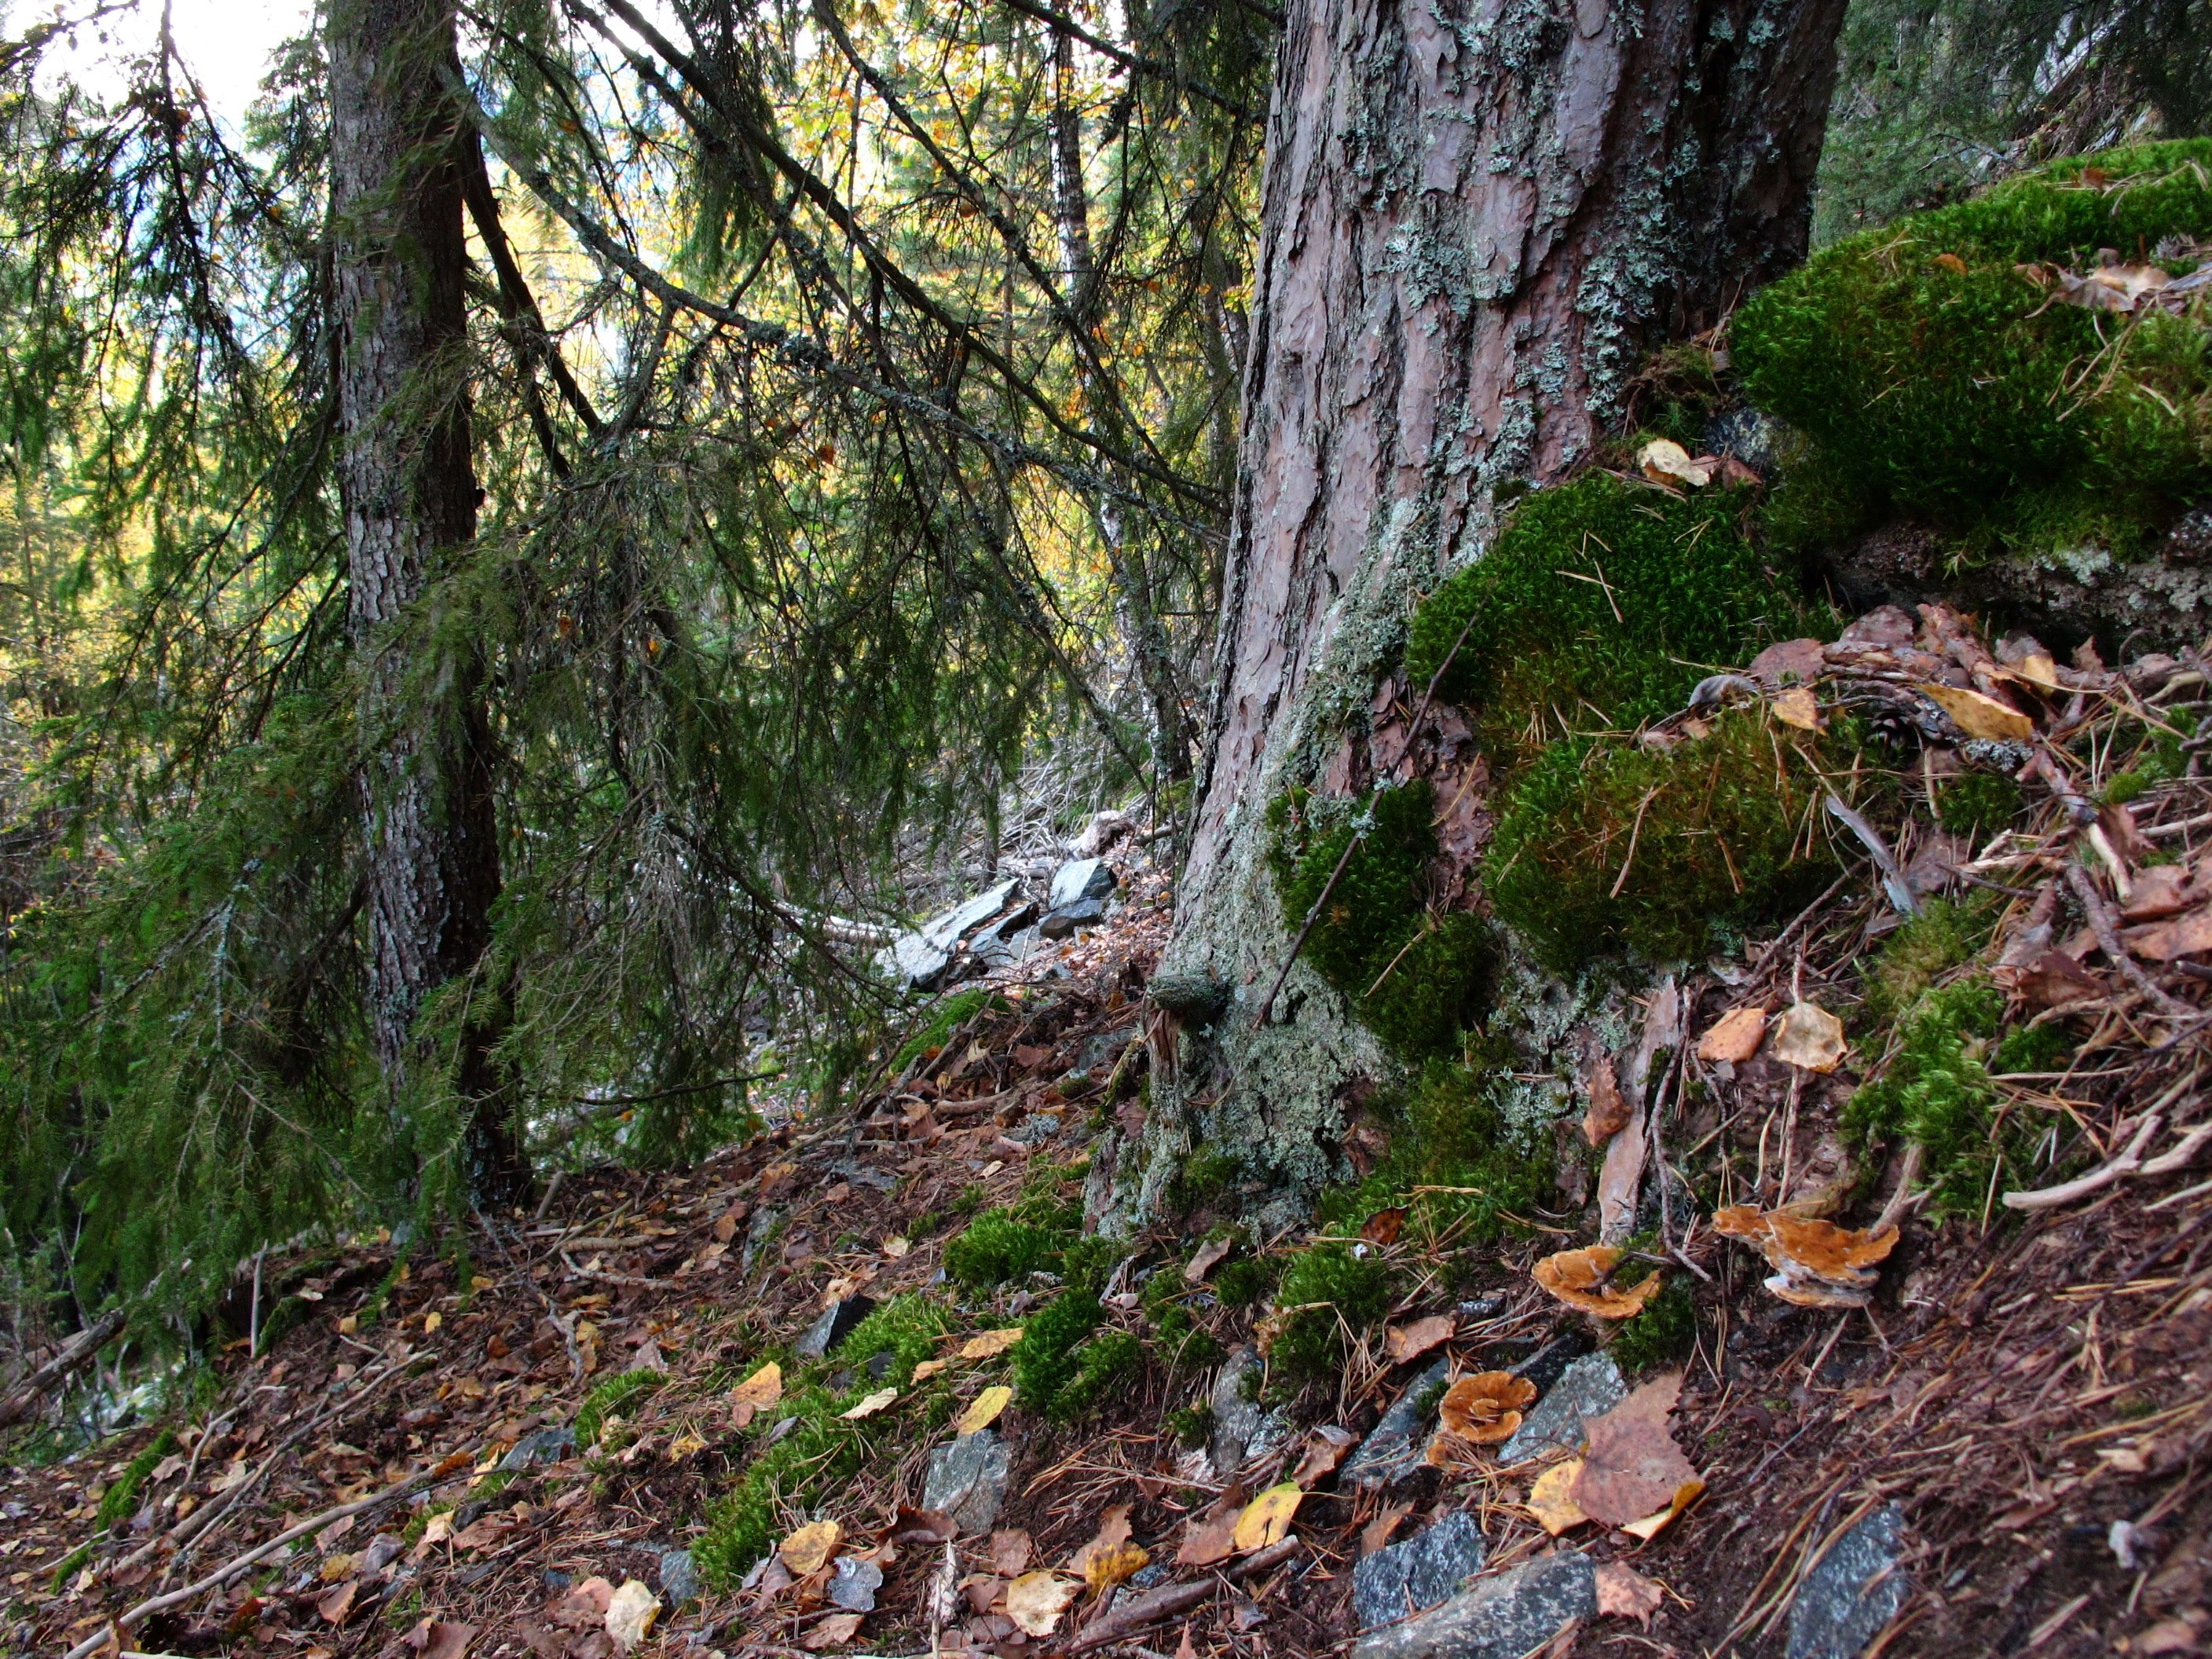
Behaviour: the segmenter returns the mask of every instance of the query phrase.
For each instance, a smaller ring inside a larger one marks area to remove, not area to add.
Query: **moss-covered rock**
[[[1577,731],[1630,727],[1680,708],[1687,691],[1716,666],[1738,662],[1760,635],[1802,632],[1803,611],[1795,579],[1770,568],[1749,534],[1753,493],[1715,489],[1680,495],[1605,473],[1593,473],[1558,488],[1535,492],[1519,505],[1495,547],[1482,560],[1444,581],[1413,616],[1406,655],[1410,682],[1423,687],[1451,657],[1437,694],[1467,710],[1478,738],[1498,767],[1507,769],[1548,740]]]
[[[1700,957],[1723,940],[1717,930],[1741,929],[1808,901],[1838,868],[1818,810],[1826,774],[1847,769],[1848,735],[1816,738],[1772,721],[1762,710],[1722,712],[1705,736],[1660,751],[1632,743],[1579,739],[1550,747],[1508,795],[1485,860],[1485,881],[1499,918],[1515,929],[1548,969],[1571,974],[1601,954],[1629,948],[1656,962]]]
[[[2002,184],[1974,199],[1908,217],[1838,243],[1749,301],[1731,327],[1735,367],[1758,404],[1810,435],[1832,524],[1901,514],[1926,519],[1954,534],[1963,556],[2095,544],[2129,556],[2190,501],[2212,492],[2212,337],[2195,317],[2110,317],[2053,301],[2032,274],[2039,264],[2087,268],[2104,249],[2185,272],[2193,245],[2212,238],[2212,140],[2151,144],[2066,161]]]

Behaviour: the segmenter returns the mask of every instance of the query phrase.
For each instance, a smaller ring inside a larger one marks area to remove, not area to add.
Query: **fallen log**
[[[1062,1650],[1070,1658],[1121,1641],[1147,1626],[1189,1612],[1212,1598],[1218,1588],[1218,1577],[1211,1576],[1188,1583],[1162,1586],[1116,1606],[1108,1615],[1076,1636]],[[1242,1579],[1261,1575],[1291,1559],[1304,1547],[1295,1534],[1261,1550],[1226,1569],[1228,1577]]]
[[[13,1394],[0,1401],[0,1428],[9,1426],[28,1417],[52,1388],[77,1370],[123,1329],[127,1316],[125,1310],[116,1309],[74,1336],[50,1359],[31,1374]]]

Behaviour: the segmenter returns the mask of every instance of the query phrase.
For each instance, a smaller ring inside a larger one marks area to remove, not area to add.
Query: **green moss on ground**
[[[1721,713],[1708,736],[1658,752],[1632,743],[1577,739],[1549,748],[1507,796],[1485,860],[1485,881],[1498,916],[1520,934],[1547,968],[1572,974],[1600,955],[1631,948],[1653,962],[1700,957],[1735,932],[1802,905],[1832,879],[1838,866],[1819,807],[1826,774],[1847,769],[1848,733],[1815,738],[1750,710]]]
[[[1012,1208],[994,1208],[978,1214],[963,1232],[945,1245],[944,1261],[948,1278],[965,1286],[977,1289],[1022,1279],[1033,1272],[1050,1269],[1070,1238],[1064,1229],[1022,1221]]]
[[[2108,247],[2129,261],[2162,258],[2178,275],[2191,267],[2173,249],[2212,238],[2212,140],[2193,139],[2135,147],[2064,161],[2002,184],[1972,200],[1912,216],[1837,244],[1752,298],[1731,325],[1734,366],[1758,404],[1810,435],[1833,522],[1911,514],[1954,533],[1965,555],[2100,544],[2126,557],[2191,500],[2212,490],[2212,337],[2191,317],[2117,318],[2056,302],[2019,268],[2047,263],[2084,270]]]
[[[1273,1299],[1283,1320],[1268,1352],[1269,1364],[1277,1375],[1293,1386],[1325,1380],[1336,1375],[1347,1358],[1347,1337],[1356,1337],[1381,1321],[1390,1303],[1391,1275],[1387,1264],[1373,1254],[1358,1254],[1348,1244],[1328,1241],[1294,1255],[1285,1272]]]
[[[1088,1291],[1070,1288],[1024,1322],[1023,1340],[1012,1350],[1012,1374],[1017,1398],[1027,1407],[1056,1422],[1069,1423],[1086,1413],[1116,1383],[1135,1375],[1142,1364],[1142,1347],[1131,1334],[1114,1330],[1097,1335],[1105,1315],[1097,1295]]]
[[[901,1071],[928,1050],[941,1048],[953,1032],[991,1001],[998,1011],[1007,1010],[1011,1006],[980,987],[945,995],[932,1006],[927,1020],[897,1048],[892,1060],[893,1071]]]
[[[1547,740],[1571,732],[1631,727],[1680,708],[1687,692],[1714,667],[1735,663],[1761,634],[1787,637],[1807,626],[1795,582],[1770,569],[1748,534],[1752,493],[1714,489],[1680,495],[1601,472],[1528,496],[1484,559],[1446,580],[1414,613],[1406,653],[1409,683],[1424,688],[1466,631],[1437,695],[1465,709],[1495,769],[1509,771]]]
[[[1969,772],[1945,781],[1937,791],[1936,807],[1939,823],[1949,833],[1971,836],[1978,844],[2014,823],[2025,809],[2025,799],[2018,783],[2000,773]]]
[[[666,1379],[662,1373],[649,1370],[632,1370],[611,1377],[594,1387],[580,1404],[573,1426],[579,1448],[598,1445],[608,1419],[626,1415],[637,1402],[662,1386]]]
[[[1962,964],[1985,945],[1995,920],[1995,906],[1982,896],[1959,901],[1936,900],[1928,902],[1920,915],[1905,922],[1890,935],[1864,973],[1864,1012],[1871,1027],[1886,1027],[1952,969]]]
[[[1224,1349],[1193,1316],[1188,1302],[1199,1293],[1173,1267],[1163,1267],[1145,1281],[1141,1292],[1142,1306],[1163,1354],[1171,1364],[1188,1370],[1212,1364],[1224,1356]]]
[[[149,1446],[131,1460],[103,1496],[94,1515],[94,1532],[107,1530],[128,1521],[135,1510],[137,1496],[152,1470],[177,1447],[176,1436],[172,1429],[165,1426]]]
[[[1480,916],[1464,912],[1436,913],[1426,907],[1426,867],[1437,854],[1433,792],[1426,780],[1379,790],[1357,811],[1351,802],[1297,793],[1277,800],[1271,811],[1271,862],[1285,927],[1294,936],[1325,890],[1328,896],[1305,944],[1304,957],[1351,1004],[1360,1019],[1397,1053],[1411,1059],[1444,1049],[1488,1010],[1497,981],[1498,955],[1491,929]]]
[[[1673,1277],[1641,1313],[1617,1325],[1607,1350],[1625,1373],[1632,1375],[1674,1364],[1690,1354],[1697,1334],[1694,1299],[1687,1282]],[[1623,1275],[1623,1285],[1632,1282],[1631,1276]]]

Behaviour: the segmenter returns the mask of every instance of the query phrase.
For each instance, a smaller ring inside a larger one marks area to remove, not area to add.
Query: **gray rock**
[[[1511,1374],[1531,1382],[1540,1395],[1551,1389],[1560,1379],[1571,1363],[1590,1352],[1591,1341],[1580,1331],[1570,1331],[1549,1342],[1509,1369]]]
[[[1374,1630],[1443,1603],[1462,1589],[1465,1581],[1480,1571],[1486,1555],[1486,1542],[1472,1516],[1457,1510],[1426,1529],[1358,1560],[1353,1574],[1353,1605],[1360,1631]]]
[[[659,1557],[658,1577],[664,1599],[672,1610],[699,1599],[702,1589],[690,1551],[672,1547],[662,1552]]]
[[[908,988],[927,991],[939,988],[952,962],[952,951],[933,945],[917,931],[900,935],[891,945],[877,952],[876,962],[884,974]]]
[[[1515,1434],[1499,1450],[1499,1462],[1508,1464],[1523,1461],[1550,1449],[1574,1449],[1585,1443],[1584,1419],[1605,1414],[1625,1401],[1629,1391],[1614,1360],[1601,1352],[1577,1359],[1565,1368],[1555,1384],[1536,1401]]]
[[[919,933],[925,942],[939,950],[950,952],[964,936],[1005,910],[1018,888],[1018,882],[1010,879],[970,898],[922,924]]]
[[[1034,1113],[1021,1123],[1006,1131],[1006,1138],[1018,1145],[1033,1146],[1058,1136],[1065,1126],[1062,1120],[1050,1113]]]
[[[1434,1608],[1362,1637],[1352,1649],[1352,1659],[1522,1659],[1552,1638],[1572,1620],[1595,1618],[1597,1611],[1594,1570],[1586,1556],[1569,1549],[1535,1559],[1476,1584]]]
[[[1763,474],[1771,472],[1777,464],[1777,447],[1782,428],[1771,416],[1747,405],[1724,410],[1711,417],[1705,434],[1705,449],[1707,453],[1732,456]]]
[[[794,1352],[801,1357],[820,1358],[831,1352],[875,1307],[873,1299],[861,1293],[843,1297],[826,1310],[794,1346]]]
[[[925,1481],[922,1508],[951,1516],[961,1534],[972,1534],[988,1531],[996,1518],[1004,1500],[1011,1473],[1011,1449],[988,1427],[933,1450]]]
[[[1056,911],[1086,900],[1102,900],[1114,890],[1118,882],[1113,869],[1099,858],[1088,858],[1068,860],[1055,872],[1049,887],[1048,903]]]
[[[1103,904],[1096,899],[1085,899],[1054,909],[1038,923],[1038,933],[1043,938],[1055,939],[1067,938],[1078,927],[1096,925],[1103,919]]]
[[[1910,1579],[1899,1566],[1905,1516],[1898,1505],[1889,1504],[1869,1514],[1836,1542],[1808,1575],[1793,1602],[1789,1631],[1788,1659],[1856,1659],[1904,1606],[1911,1593]]]
[[[830,1600],[838,1606],[850,1612],[866,1613],[876,1610],[876,1592],[882,1585],[884,1575],[880,1565],[851,1556],[838,1558],[828,1592]]]
[[[1236,1349],[1224,1364],[1210,1400],[1213,1421],[1208,1455],[1215,1471],[1225,1479],[1250,1462],[1279,1446],[1290,1432],[1290,1425],[1279,1412],[1265,1411],[1244,1393],[1247,1379],[1261,1371],[1261,1361],[1256,1347],[1248,1344]]]
[[[1451,1363],[1448,1356],[1437,1358],[1411,1382],[1344,1466],[1341,1478],[1366,1491],[1383,1488],[1402,1481],[1423,1466],[1427,1424],[1434,1408],[1431,1401],[1424,1410],[1424,1400],[1449,1379]]]
[[[575,1441],[573,1427],[565,1426],[542,1428],[519,1439],[501,1461],[498,1468],[503,1471],[521,1471],[539,1464],[553,1464],[574,1453]]]
[[[371,1540],[357,1563],[357,1570],[363,1578],[373,1581],[380,1577],[386,1567],[405,1553],[407,1546],[402,1535],[395,1533],[379,1533]]]

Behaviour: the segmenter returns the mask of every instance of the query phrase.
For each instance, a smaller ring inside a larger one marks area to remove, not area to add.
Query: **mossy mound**
[[[1386,1264],[1377,1256],[1356,1252],[1352,1245],[1332,1242],[1318,1244],[1291,1259],[1273,1298],[1281,1322],[1267,1350],[1271,1367],[1294,1386],[1335,1377],[1347,1359],[1347,1340],[1379,1323],[1391,1302],[1391,1275]]]
[[[2191,268],[2185,252],[2212,237],[2212,139],[2138,146],[2060,163],[2001,185],[1972,200],[1909,216],[1838,243],[1750,300],[1731,325],[1734,367],[1757,404],[1811,436],[1815,449],[1807,472],[1836,532],[1894,515],[1921,517],[1959,538],[1965,556],[2100,543],[2124,556],[2190,501],[2212,492],[2212,339],[2198,317],[2105,315],[2053,301],[2026,269],[2045,264],[2083,270],[2108,248],[2127,261],[2159,261],[2178,276]]]
[[[1554,1179],[1555,1162],[1549,1127],[1517,1129],[1500,1107],[1501,1085],[1515,1067],[1510,1043],[1494,1040],[1470,1044],[1466,1054],[1433,1057],[1395,1098],[1385,1097],[1379,1113],[1390,1129],[1389,1154],[1367,1180],[1323,1201],[1322,1216],[1332,1230],[1356,1229],[1377,1210],[1410,1205],[1431,1231],[1480,1244],[1499,1238],[1510,1221],[1547,1204]]]
[[[1659,752],[1635,744],[1581,739],[1550,747],[1508,796],[1486,858],[1485,881],[1499,917],[1517,931],[1547,968],[1571,974],[1599,955],[1629,948],[1656,962],[1698,957],[1736,932],[1808,902],[1839,868],[1819,810],[1826,774],[1849,769],[1847,733],[1819,738],[1779,725],[1761,711],[1727,711],[1716,717],[1707,735]]]
[[[595,1386],[580,1402],[573,1426],[578,1445],[587,1448],[600,1443],[607,1420],[627,1414],[639,1401],[659,1389],[666,1380],[663,1373],[651,1370],[634,1370],[610,1377]]]
[[[1411,624],[1406,660],[1410,684],[1423,688],[1451,656],[1437,695],[1465,709],[1494,767],[1504,769],[1548,739],[1577,731],[1630,727],[1680,708],[1687,692],[1713,668],[1735,664],[1759,635],[1804,630],[1796,584],[1770,569],[1748,533],[1754,498],[1749,490],[1711,489],[1684,495],[1595,472],[1562,486],[1534,493],[1519,505],[1495,547],[1477,563],[1448,579],[1418,608]]]
[[[1486,1011],[1494,988],[1498,956],[1491,930],[1480,917],[1464,912],[1434,913],[1426,908],[1424,884],[1427,866],[1437,852],[1432,788],[1421,781],[1378,791],[1357,814],[1351,802],[1297,793],[1275,803],[1272,862],[1285,927],[1295,933],[1325,890],[1328,897],[1305,945],[1305,958],[1351,1002],[1358,1017],[1399,1054],[1413,1059],[1446,1048]],[[1364,824],[1366,834],[1331,888],[1330,878]]]

